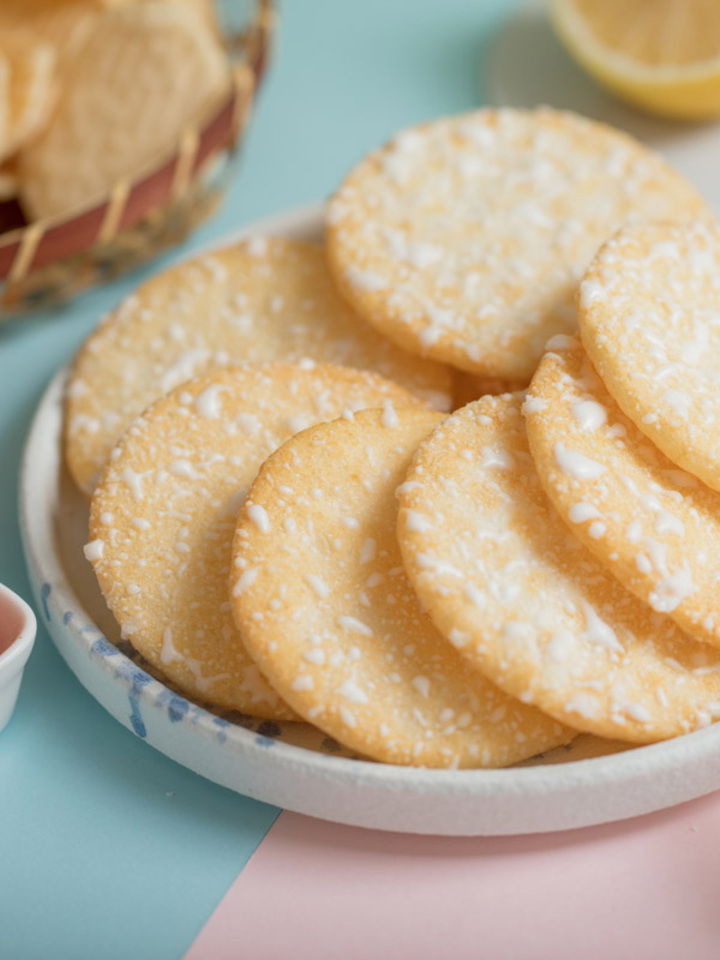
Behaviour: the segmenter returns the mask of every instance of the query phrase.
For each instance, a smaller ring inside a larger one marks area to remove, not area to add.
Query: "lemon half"
[[[557,34],[572,56],[601,84],[622,99],[655,114],[681,119],[706,119],[720,114],[720,0],[550,0],[552,18]]]

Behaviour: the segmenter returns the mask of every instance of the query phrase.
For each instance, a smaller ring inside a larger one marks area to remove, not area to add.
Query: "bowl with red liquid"
[[[34,645],[37,625],[35,616],[29,605],[8,588],[0,584],[0,732],[6,726],[10,719],[18,697],[23,671]]]

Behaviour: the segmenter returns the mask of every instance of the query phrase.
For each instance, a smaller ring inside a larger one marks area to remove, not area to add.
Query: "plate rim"
[[[650,779],[668,788],[665,797],[656,796],[651,802],[629,803],[629,811],[618,815],[575,813],[563,827],[555,816],[543,827],[543,817],[510,817],[506,828],[484,829],[483,811],[478,811],[476,829],[419,829],[409,821],[407,832],[453,835],[512,834],[572,828],[617,820],[665,808],[720,788],[720,763],[715,775],[688,777],[686,786],[678,782],[688,773],[720,755],[720,725],[661,742],[610,755],[539,766],[502,769],[441,770],[409,767],[333,756],[269,738],[220,717],[168,688],[137,665],[110,642],[85,610],[56,552],[52,523],[45,523],[53,514],[56,505],[48,500],[38,505],[32,471],[38,472],[38,451],[47,446],[48,423],[55,421],[52,451],[44,457],[52,461],[53,470],[44,472],[56,486],[62,458],[62,394],[70,363],[54,374],[35,410],[21,460],[18,496],[21,536],[32,587],[42,619],[56,647],[81,682],[106,710],[139,735],[133,724],[118,717],[77,672],[54,633],[58,631],[114,683],[119,683],[127,697],[136,701],[141,709],[164,708],[176,729],[208,742],[221,738],[222,747],[238,758],[263,764],[269,769],[346,785],[355,790],[380,787],[396,796],[499,802],[518,798],[519,793],[528,804],[606,789],[632,790]],[[313,203],[275,214],[224,235],[171,261],[175,264],[254,234],[310,234],[322,228],[322,204]],[[383,826],[377,811],[371,816],[340,816],[336,821],[381,829],[403,830],[402,825]],[[150,740],[151,745],[211,780],[222,782],[211,774],[197,769]],[[285,807],[322,817],[302,804]],[[256,797],[269,803],[276,802],[271,795]]]

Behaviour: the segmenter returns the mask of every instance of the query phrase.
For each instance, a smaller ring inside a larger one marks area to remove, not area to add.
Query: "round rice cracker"
[[[73,58],[84,44],[100,14],[107,8],[123,6],[132,7],[142,2],[164,2],[188,8],[201,18],[215,35],[219,36],[213,0],[3,0],[0,4],[0,36],[4,39],[13,34],[18,34],[53,45],[63,66]]]
[[[190,378],[215,368],[241,363],[312,358],[318,361],[377,371],[443,410],[451,406],[451,381],[448,367],[408,355],[359,318],[339,297],[328,271],[321,246],[282,239],[256,238],[176,265],[147,281],[106,319],[80,350],[68,385],[66,406],[66,456],[70,470],[79,488],[89,495],[119,435],[132,419],[159,396]]]
[[[349,747],[380,761],[430,767],[488,767],[509,765],[573,738],[574,732],[504,694],[461,658],[423,613],[404,572],[395,535],[396,507],[395,491],[416,448],[442,419],[437,413],[387,410],[367,412],[305,431],[287,443],[263,465],[250,492],[236,532],[231,584],[235,616],[248,650],[274,686],[297,713]]]
[[[720,495],[674,465],[622,413],[593,369],[579,342],[570,340],[564,351],[546,353],[533,380],[523,408],[531,453],[543,488],[564,521],[593,555],[638,597],[659,613],[666,613],[692,636],[720,646],[720,598],[717,587],[720,575]]]
[[[683,225],[661,224],[627,227],[607,242],[595,257],[582,283],[578,304],[578,317],[582,342],[597,371],[621,409],[668,458],[716,490],[720,490],[720,264],[720,225],[701,222]]]
[[[55,75],[56,59],[55,49],[51,44],[39,42],[30,36],[10,32],[9,34],[0,34],[0,54],[9,64],[7,120],[7,133],[0,148],[0,157],[7,157],[13,154],[36,135],[46,122],[56,100],[57,88]]]
[[[330,203],[327,212],[329,260],[341,292],[360,313],[407,350],[426,355],[483,376],[529,382],[550,336],[575,330],[574,299],[577,286],[597,247],[628,219],[686,219],[708,215],[706,206],[691,186],[655,154],[624,133],[576,115],[544,108],[532,111],[488,109],[439,120],[400,132],[390,144],[370,154],[350,173]]]
[[[11,142],[10,104],[10,87],[11,69],[9,59],[0,51],[0,160],[8,154],[8,148]]]
[[[689,638],[668,618],[653,611],[628,592],[571,535],[546,498],[532,463],[521,413],[522,395],[483,399],[450,416],[418,450],[399,494],[398,536],[406,569],[424,608],[465,658],[508,693],[583,731],[605,737],[641,743],[672,737],[705,725],[720,717],[720,655],[711,647]]]
[[[115,449],[91,502],[90,541],[85,554],[91,560],[104,596],[124,635],[144,657],[191,697],[258,717],[293,718],[293,714],[265,681],[246,652],[232,618],[226,587],[237,512],[261,462],[280,444],[307,425],[365,407],[393,403],[399,405],[419,403],[398,386],[374,374],[326,365],[271,364],[214,373],[186,384],[158,402],[132,424]]]
[[[58,62],[63,66],[72,61],[91,32],[102,6],[95,0],[1,0],[0,5],[0,36],[4,40],[17,38],[51,45],[56,53]]]
[[[33,218],[52,217],[100,198],[116,181],[128,178],[172,148],[184,126],[199,117],[219,97],[230,81],[226,57],[213,35],[190,8],[155,2],[113,7],[98,14],[76,55],[64,66],[60,99],[46,128],[20,153],[19,166],[22,204]]]

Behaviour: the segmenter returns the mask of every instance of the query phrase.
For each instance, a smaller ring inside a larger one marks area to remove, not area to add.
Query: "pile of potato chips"
[[[0,0],[0,199],[17,198],[29,220],[64,214],[75,208],[101,199],[116,182],[131,178],[176,143],[182,131],[225,93],[229,80],[227,60],[221,44],[212,0]]]

